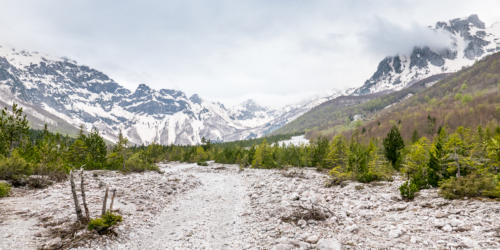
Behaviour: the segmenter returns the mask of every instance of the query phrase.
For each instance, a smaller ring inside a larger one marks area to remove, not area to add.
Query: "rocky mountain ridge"
[[[278,127],[276,120],[284,123],[308,110],[310,101],[299,105],[292,105],[282,109],[273,109],[260,106],[251,100],[231,108],[227,108],[222,103],[208,101],[195,94],[189,97],[183,91],[168,89],[155,90],[142,83],[133,91],[125,88],[102,72],[77,63],[67,58],[57,58],[35,52],[0,46],[0,102],[4,105],[10,105],[15,102],[24,107],[34,127],[42,127],[45,122],[52,128],[64,128],[65,132],[74,133],[82,125],[86,131],[96,127],[107,140],[115,141],[120,130],[134,144],[158,143],[163,144],[195,144],[200,142],[203,137],[217,141],[230,141],[260,136]]]
[[[477,15],[471,15],[465,18],[457,18],[445,22],[441,21],[436,23],[433,27],[428,27],[433,31],[445,34],[450,37],[451,44],[446,48],[432,48],[428,46],[415,46],[410,54],[402,54],[386,57],[379,63],[376,72],[359,88],[354,91],[354,95],[362,95],[384,91],[390,91],[399,90],[408,86],[417,81],[436,74],[456,72],[464,67],[471,66],[473,63],[487,55],[500,51],[500,23],[496,23],[488,27],[481,21]]]

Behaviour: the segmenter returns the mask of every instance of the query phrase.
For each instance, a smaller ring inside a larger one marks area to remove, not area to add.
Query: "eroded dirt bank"
[[[350,183],[346,185],[328,188],[324,187],[326,176],[311,169],[271,170],[247,169],[240,171],[237,166],[213,164],[205,168],[191,164],[171,163],[160,166],[165,174],[147,173],[126,175],[110,172],[87,172],[87,189],[90,209],[94,217],[99,214],[105,184],[118,188],[117,196],[114,207],[124,216],[124,222],[116,228],[117,236],[110,236],[89,238],[79,244],[80,248],[141,249],[335,249],[393,248],[408,249],[472,248],[477,249],[500,248],[500,202],[473,199],[450,201],[438,197],[435,190],[423,190],[413,202],[400,201],[398,188],[400,181],[366,184]],[[67,226],[75,217],[68,183],[60,183],[43,190],[15,192],[13,197],[0,199],[0,239],[0,249],[22,248],[31,249],[47,246],[52,247],[62,243],[53,233],[55,228]]]

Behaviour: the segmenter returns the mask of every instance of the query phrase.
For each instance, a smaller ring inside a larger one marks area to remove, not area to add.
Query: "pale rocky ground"
[[[118,190],[114,207],[123,215],[124,221],[116,228],[117,236],[94,236],[79,246],[83,249],[310,249],[387,249],[447,249],[451,248],[500,249],[500,202],[489,200],[470,199],[449,201],[438,197],[436,189],[421,191],[415,201],[407,202],[400,200],[398,188],[400,181],[365,184],[353,183],[328,188],[324,186],[327,176],[312,169],[291,169],[287,171],[250,169],[240,171],[237,166],[214,164],[204,168],[193,164],[170,163],[161,166],[164,174],[148,173],[125,175],[112,172],[87,172],[87,195],[93,217],[99,214],[105,183]],[[47,228],[67,226],[75,218],[69,185],[66,181],[45,189],[25,191],[15,190],[14,197],[0,199],[0,249],[30,249],[61,244],[61,240],[49,235]]]

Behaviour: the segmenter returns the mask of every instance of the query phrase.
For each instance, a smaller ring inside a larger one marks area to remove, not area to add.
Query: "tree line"
[[[490,125],[485,128],[480,126],[475,129],[460,127],[449,133],[446,128],[440,127],[431,138],[421,137],[416,132],[407,143],[402,137],[398,125],[393,125],[382,141],[376,138],[368,138],[359,130],[354,131],[348,139],[345,135],[338,135],[329,140],[323,137],[316,138],[307,145],[282,145],[277,141],[291,136],[278,136],[245,142],[216,143],[203,139],[201,144],[192,146],[182,145],[166,145],[131,146],[121,132],[116,144],[108,146],[96,128],[86,135],[82,129],[76,138],[49,132],[46,125],[42,131],[31,130],[21,108],[14,104],[11,110],[4,108],[0,114],[0,179],[9,180],[15,185],[25,184],[26,177],[32,175],[42,175],[54,180],[64,180],[71,169],[98,169],[119,170],[124,172],[158,170],[156,163],[162,161],[176,161],[196,163],[204,166],[208,160],[226,164],[238,164],[242,167],[263,168],[314,167],[321,171],[328,171],[331,177],[328,185],[337,185],[349,180],[364,182],[392,180],[394,175],[401,174],[405,181],[400,187],[401,197],[411,200],[419,190],[439,186],[441,195],[447,198],[454,198],[479,196],[500,198],[500,127]]]
[[[120,133],[118,142],[113,145],[108,145],[95,127],[90,133],[85,134],[82,127],[79,134],[76,138],[49,132],[47,125],[41,130],[33,130],[29,126],[26,116],[18,105],[13,104],[11,109],[3,108],[0,113],[0,179],[7,180],[14,185],[23,185],[30,184],[28,176],[43,176],[50,180],[57,181],[66,179],[70,169],[101,169],[118,170],[126,172],[150,170],[159,170],[155,164],[158,157],[152,156],[155,152],[155,144],[148,147],[131,147],[124,136]]]
[[[401,197],[410,201],[421,189],[439,187],[441,195],[446,198],[474,197],[478,196],[500,198],[500,126],[491,126],[484,129],[480,126],[475,129],[460,127],[451,133],[442,127],[437,130],[433,138],[421,137],[415,133],[407,146],[401,135],[398,126],[394,125],[381,142],[374,138],[367,141],[360,131],[355,131],[350,138],[338,134],[331,140],[321,137],[314,140],[308,145],[281,145],[277,143],[268,143],[265,139],[259,144],[243,147],[232,144],[213,144],[209,142],[194,146],[165,146],[165,161],[198,162],[201,166],[206,161],[212,160],[218,163],[238,164],[242,167],[263,168],[312,167],[329,172],[331,179],[328,185],[337,185],[348,180],[367,182],[385,180],[392,180],[395,174],[401,174],[405,181],[400,188]]]

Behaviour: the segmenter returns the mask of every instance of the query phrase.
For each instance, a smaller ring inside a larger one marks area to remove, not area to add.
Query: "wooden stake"
[[[108,195],[109,189],[109,187],[106,187],[105,195],[104,197],[102,209],[102,216],[104,216],[106,212],[106,207]]]
[[[88,221],[90,221],[89,209],[88,208],[86,201],[86,196],[84,186],[84,171],[82,167],[80,171],[81,185],[81,193],[83,205],[85,212],[87,222]]]
[[[73,173],[72,169],[70,172],[70,179],[71,189],[75,206],[75,209],[78,221],[82,222],[83,221],[83,217],[82,212],[80,205],[78,201],[75,185]]]
[[[109,210],[112,214],[112,212],[114,201],[115,196],[116,192],[116,189],[113,189],[112,194],[112,196]]]

